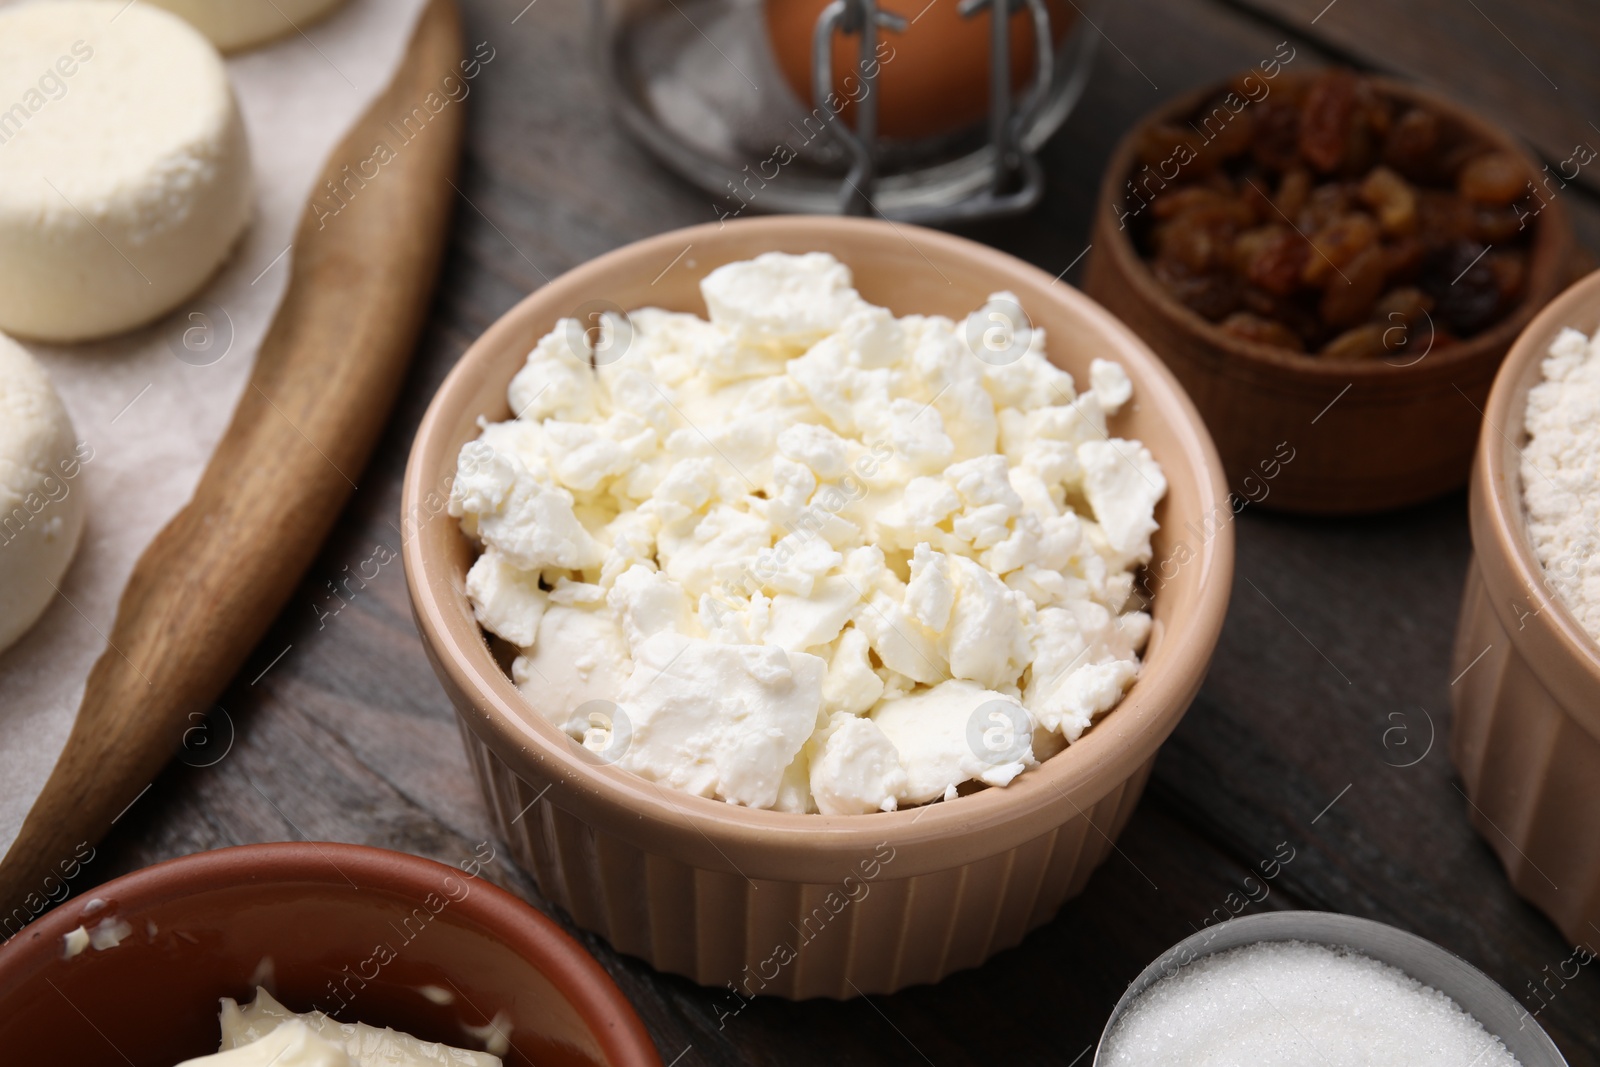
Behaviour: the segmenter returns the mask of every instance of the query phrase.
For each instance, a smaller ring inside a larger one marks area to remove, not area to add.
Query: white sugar
[[[1351,951],[1293,941],[1256,943],[1203,958],[1151,986],[1118,1022],[1097,1062],[1107,1067],[1238,1067],[1385,1067],[1516,1067],[1518,1061],[1474,1019],[1445,994],[1419,983],[1398,969]]]

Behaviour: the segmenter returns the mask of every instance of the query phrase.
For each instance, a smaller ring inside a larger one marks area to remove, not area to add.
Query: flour
[[[1591,637],[1600,642],[1600,478],[1600,347],[1579,331],[1565,328],[1552,344],[1542,366],[1543,381],[1529,392],[1524,423],[1530,439],[1522,456],[1522,482],[1530,532],[1536,555],[1546,572],[1548,583]]]

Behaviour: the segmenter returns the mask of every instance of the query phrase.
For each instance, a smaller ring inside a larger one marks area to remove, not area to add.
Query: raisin
[[[1175,217],[1156,226],[1154,241],[1157,259],[1177,260],[1191,271],[1201,271],[1214,267],[1226,267],[1231,263],[1234,234],[1254,223],[1254,217],[1245,204],[1236,199],[1218,198],[1208,202],[1195,202]]]
[[[1394,125],[1394,105],[1377,88],[1372,82],[1362,79],[1357,82],[1357,105],[1360,117],[1367,131],[1372,135],[1375,142],[1380,144],[1384,142]]]
[[[1319,306],[1319,312],[1325,325],[1336,328],[1352,326],[1367,319],[1385,286],[1384,257],[1380,247],[1373,243],[1364,249],[1345,265],[1339,275],[1328,281]]]
[[[1279,216],[1270,192],[1273,183],[1264,175],[1258,172],[1247,172],[1242,175],[1237,195],[1239,202],[1251,212],[1253,218],[1260,220],[1278,220]]]
[[[1269,225],[1244,231],[1236,236],[1233,249],[1233,262],[1236,269],[1243,273],[1247,273],[1249,263],[1266,245],[1278,228]]]
[[[1228,198],[1213,208],[1208,208],[1199,214],[1198,218],[1212,225],[1228,227],[1235,231],[1256,225],[1261,220],[1255,208],[1255,197],[1238,195]]]
[[[1270,226],[1244,232],[1234,241],[1234,262],[1252,284],[1278,296],[1287,296],[1298,288],[1310,247],[1306,240],[1285,226]]]
[[[1388,353],[1384,338],[1384,327],[1377,324],[1364,324],[1339,334],[1321,349],[1321,355],[1326,359],[1340,361],[1359,361],[1383,356]]]
[[[1529,184],[1530,178],[1524,163],[1513,154],[1505,152],[1493,152],[1477,157],[1462,167],[1457,179],[1457,188],[1462,195],[1475,203],[1502,207],[1510,204],[1524,194]]]
[[[1292,105],[1297,109],[1303,104],[1317,76],[1314,72],[1301,70],[1283,70],[1273,84],[1271,99]]]
[[[1257,286],[1247,284],[1240,287],[1239,293],[1241,309],[1263,317],[1281,320],[1286,320],[1285,312],[1289,305],[1287,301]]]
[[[1446,247],[1431,257],[1424,276],[1424,289],[1435,299],[1438,318],[1447,329],[1458,336],[1470,336],[1491,323],[1499,310],[1501,296],[1498,281],[1492,267],[1483,261],[1482,249],[1467,241],[1459,241]]]
[[[1154,236],[1157,261],[1174,263],[1192,273],[1205,271],[1214,264],[1222,264],[1231,248],[1231,243],[1225,244],[1221,236],[1210,227],[1188,223],[1180,219],[1157,227]]]
[[[1484,257],[1494,278],[1499,297],[1499,312],[1502,314],[1510,310],[1522,295],[1526,281],[1527,267],[1525,255],[1521,251],[1495,249]]]
[[[1275,203],[1278,210],[1286,218],[1295,219],[1305,207],[1310,194],[1312,185],[1310,172],[1303,168],[1297,167],[1285,172],[1278,188]]]
[[[1226,202],[1226,195],[1205,187],[1184,187],[1161,193],[1151,204],[1152,214],[1158,219],[1165,220],[1172,219],[1198,208],[1219,206]]]
[[[1265,80],[1262,75],[1253,69],[1248,69],[1233,76],[1228,83],[1228,89],[1241,98],[1249,98],[1254,99],[1256,94],[1260,92]]]
[[[1276,95],[1259,105],[1256,118],[1255,139],[1250,155],[1256,164],[1269,171],[1282,172],[1299,164],[1299,141],[1301,129],[1301,116],[1299,108],[1291,103],[1277,100]]]
[[[1387,236],[1399,236],[1414,232],[1417,221],[1417,199],[1410,185],[1396,172],[1380,165],[1370,172],[1360,186],[1359,199],[1376,214],[1381,231]]]
[[[1434,301],[1419,289],[1407,286],[1390,290],[1380,298],[1374,308],[1374,317],[1386,323],[1400,323],[1409,325],[1426,316],[1433,309]]]
[[[1399,117],[1392,125],[1385,140],[1383,162],[1413,182],[1426,182],[1437,175],[1437,158],[1441,137],[1441,121],[1432,113],[1420,108],[1411,108]]]
[[[1423,265],[1428,251],[1426,243],[1418,236],[1412,235],[1399,238],[1384,244],[1385,264],[1385,273],[1391,282],[1409,282],[1415,280]]]
[[[1221,322],[1220,327],[1225,332],[1252,342],[1299,351],[1305,350],[1302,339],[1282,323],[1247,312],[1242,311],[1231,314]]]
[[[1499,244],[1514,241],[1526,224],[1513,206],[1495,207],[1479,205],[1472,209],[1469,235],[1480,242],[1487,244]]]
[[[1231,115],[1231,119],[1220,133],[1214,134],[1214,139],[1208,147],[1229,159],[1248,152],[1254,140],[1254,132],[1256,113],[1248,108],[1235,113],[1227,111],[1223,104],[1224,112]],[[1213,108],[1213,115],[1217,111]]]
[[[1369,249],[1376,250],[1377,227],[1371,216],[1357,212],[1341,216],[1315,233],[1311,238],[1312,254],[1308,256],[1302,274],[1302,279],[1307,285],[1324,286],[1343,281],[1339,276],[1339,271]],[[1382,265],[1380,250],[1376,263],[1381,271]]]
[[[1305,342],[1325,332],[1314,306],[1307,306],[1303,289],[1289,296],[1279,296],[1257,286],[1246,284],[1239,288],[1239,301],[1240,309],[1281,323]]]
[[[1312,188],[1304,206],[1295,218],[1297,226],[1306,233],[1311,233],[1326,227],[1350,211],[1352,204],[1351,198],[1343,184],[1338,182],[1328,182]]]
[[[1467,165],[1480,156],[1495,150],[1494,146],[1472,138],[1451,139],[1447,128],[1445,145],[1436,158],[1436,179],[1429,184],[1447,188],[1455,188],[1461,172]]]
[[[1211,100],[1190,119],[1189,125],[1199,139],[1200,151],[1212,157],[1215,165],[1248,151],[1253,140],[1255,116],[1248,107],[1235,111],[1229,107],[1224,96]]]
[[[1158,280],[1178,301],[1211,321],[1218,321],[1236,309],[1239,298],[1237,281],[1229,274],[1212,272],[1194,273],[1175,263],[1159,260],[1151,267]]]
[[[1335,69],[1323,73],[1312,86],[1303,107],[1298,142],[1299,152],[1313,167],[1324,173],[1331,173],[1339,169],[1346,158],[1356,106],[1356,79],[1351,71]]]
[[[1433,306],[1433,300],[1416,287],[1400,287],[1383,294],[1373,308],[1373,321],[1384,327],[1384,346],[1392,354],[1404,353],[1411,356],[1419,356],[1430,351],[1433,342],[1430,313]]]
[[[1386,354],[1393,355],[1422,356],[1432,350],[1429,338],[1425,336],[1414,344],[1412,327],[1398,323],[1385,326],[1382,336],[1382,344]]]
[[[1187,178],[1199,177],[1209,172],[1220,159],[1202,152],[1204,140],[1193,131],[1182,127],[1164,123],[1147,127],[1139,137],[1138,158],[1141,163],[1160,172],[1163,164],[1169,169],[1174,166],[1181,168]]]
[[[1376,164],[1381,154],[1384,137],[1391,125],[1391,115],[1388,103],[1367,80],[1359,79],[1355,81],[1354,101],[1346,139],[1344,157],[1340,170],[1345,175],[1358,176],[1364,174]]]
[[[1432,247],[1441,248],[1453,245],[1470,234],[1474,225],[1472,209],[1462,199],[1453,193],[1423,188],[1418,194],[1418,227],[1420,235]]]

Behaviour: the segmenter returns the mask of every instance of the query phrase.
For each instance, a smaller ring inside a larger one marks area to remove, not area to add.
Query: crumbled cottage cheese
[[[1108,437],[1105,418],[1130,400],[1132,385],[1118,364],[1095,360],[1086,392],[1044,358],[1044,332],[1023,326],[1001,354],[974,351],[1016,300],[1000,292],[962,324],[940,317],[895,317],[861,299],[844,264],[819,254],[771,254],[716,269],[701,284],[711,320],[650,308],[607,319],[599,341],[568,319],[538,342],[508,389],[514,419],[489,424],[462,450],[449,508],[483,550],[466,579],[480,625],[518,648],[512,678],[538,712],[606,759],[658,783],[740,805],[848,815],[955,797],[963,782],[1002,786],[1081,735],[1135,680],[1151,619],[1129,606],[1135,569],[1147,562],[1165,477],[1142,443]]]
[[[1600,504],[1600,336],[1593,342],[1578,330],[1564,329],[1552,344],[1542,365],[1543,381],[1530,390],[1526,403],[1525,427],[1530,439],[1522,454],[1522,484],[1532,542],[1551,586],[1592,638],[1600,642]]]

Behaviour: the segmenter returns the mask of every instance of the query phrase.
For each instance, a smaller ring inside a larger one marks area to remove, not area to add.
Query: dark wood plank
[[[1511,892],[1492,854],[1470,829],[1446,754],[1448,654],[1469,546],[1460,496],[1395,516],[1356,521],[1302,521],[1249,510],[1241,517],[1235,599],[1213,669],[1197,703],[1159,759],[1150,790],[1112,857],[1081,896],[1017,948],[939,985],[853,1003],[760,1001],[719,1026],[715,993],[657,973],[579,933],[639,1008],[667,1063],[691,1064],[1069,1064],[1092,1044],[1124,985],[1166,947],[1192,931],[1283,841],[1297,851],[1261,907],[1325,907],[1395,923],[1456,950],[1530,1003],[1525,984],[1568,953],[1556,929]],[[308,836],[377,844],[456,862],[491,835],[457,739],[454,721],[413,633],[397,561],[338,611],[326,587],[383,546],[397,550],[398,482],[412,433],[433,390],[472,337],[540,281],[624,241],[715,216],[707,198],[662,171],[609,122],[594,73],[577,61],[589,42],[582,0],[543,0],[511,27],[515,5],[468,0],[467,42],[490,41],[499,54],[474,86],[464,169],[443,285],[395,413],[333,537],[210,721],[217,745],[234,729],[229,755],[209,768],[173,763],[120,823],[84,876],[86,885],[169,856],[232,843]],[[1082,107],[1048,148],[1049,200],[1028,218],[974,228],[972,234],[1058,272],[1083,250],[1099,173],[1115,139],[1155,102],[1268,56],[1283,33],[1219,3],[1127,0],[1101,23],[1110,38]],[[1540,1015],[1575,1065],[1600,1063],[1600,977],[1584,972]],[[500,861],[486,875],[545,907],[526,875]],[[1586,198],[1574,209],[1593,248],[1600,215]],[[1383,739],[1392,711],[1406,714],[1408,748]],[[1415,767],[1394,767],[1423,752],[1428,720],[1439,738]],[[1478,64],[1463,60],[1456,85],[1475,77]],[[1310,41],[1296,37],[1303,59],[1317,58]]]

